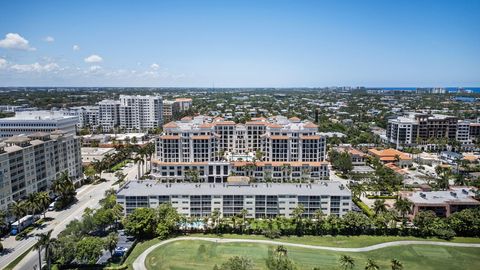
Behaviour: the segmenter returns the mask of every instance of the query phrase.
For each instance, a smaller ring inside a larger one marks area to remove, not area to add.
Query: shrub
[[[372,217],[374,216],[374,212],[364,203],[359,199],[357,198],[353,198],[352,200],[358,207],[362,209],[362,210],[368,217]]]

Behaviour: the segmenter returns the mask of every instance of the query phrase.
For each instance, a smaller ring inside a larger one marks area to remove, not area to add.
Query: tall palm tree
[[[26,200],[25,200],[27,208],[27,211],[30,210],[29,214],[34,214],[40,210],[41,208],[40,204],[37,198],[37,194],[35,193],[30,193],[29,195],[28,193]]]
[[[391,262],[391,269],[394,270],[401,270],[403,269],[403,265],[400,261],[396,259],[392,259]]]
[[[404,226],[406,223],[406,215],[410,212],[412,205],[412,201],[411,203],[408,199],[399,197],[395,203],[394,206],[396,210],[400,213],[402,217],[402,222]]]
[[[355,263],[354,259],[350,256],[346,255],[341,255],[341,256],[339,260],[340,263],[342,268],[345,270],[349,270],[354,268],[355,264]]]
[[[242,233],[244,233],[246,218],[247,213],[248,215],[248,210],[244,208],[243,208],[240,213],[240,214],[242,217]]]
[[[43,248],[45,251],[45,256],[47,264],[47,269],[51,269],[50,266],[50,256],[52,252],[52,250],[56,241],[55,238],[51,238],[52,230],[47,231],[49,232],[37,234],[38,240],[34,247],[35,250],[38,250],[39,260],[39,269],[41,269],[42,263],[41,253]]]
[[[7,220],[6,222],[6,217],[7,215],[5,211],[1,210],[0,211],[0,229],[8,225]]]
[[[137,175],[137,179],[140,180],[141,176],[141,164],[142,166],[145,162],[144,157],[138,154],[137,155],[134,159],[134,163],[137,164],[138,168]]]
[[[48,192],[40,192],[38,193],[37,194],[37,200],[41,210],[42,210],[45,219],[45,217],[46,211],[45,211],[49,204],[50,204],[51,200],[50,196],[49,196]]]
[[[372,259],[368,259],[365,267],[365,270],[379,270],[379,267],[377,263]]]

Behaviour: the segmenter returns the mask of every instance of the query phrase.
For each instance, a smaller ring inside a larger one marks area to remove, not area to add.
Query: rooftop
[[[434,205],[443,204],[467,204],[480,205],[480,202],[472,198],[472,192],[466,187],[456,190],[440,191],[418,192],[413,192],[405,197],[416,204],[421,204],[426,205],[430,204]]]
[[[351,196],[350,190],[339,182],[333,181],[326,181],[316,184],[298,184],[284,183],[280,184],[270,183],[235,184],[221,183],[159,183],[156,181],[147,180],[143,181],[129,181],[116,193],[120,196],[129,196],[188,195],[238,195],[242,194],[255,195],[301,195],[318,196],[322,195],[339,196]]]

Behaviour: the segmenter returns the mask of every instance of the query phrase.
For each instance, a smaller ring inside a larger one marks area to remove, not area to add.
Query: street
[[[0,269],[4,268],[11,262],[26,251],[36,243],[36,238],[34,234],[46,232],[53,229],[52,233],[52,237],[57,237],[60,232],[65,229],[66,225],[74,219],[80,219],[86,207],[95,208],[99,206],[99,200],[103,198],[105,191],[111,188],[116,179],[113,173],[103,173],[102,175],[107,181],[94,185],[91,184],[83,186],[77,190],[77,196],[78,201],[70,207],[61,211],[51,211],[46,213],[46,217],[50,217],[54,220],[45,223],[45,227],[33,231],[28,238],[18,241],[15,240],[15,236],[9,236],[1,241],[4,247],[8,252],[0,257]],[[32,250],[17,265],[14,269],[29,270],[38,269],[38,251]],[[131,163],[122,169],[127,176],[126,181],[137,178],[137,166]],[[113,187],[118,189],[118,186]]]

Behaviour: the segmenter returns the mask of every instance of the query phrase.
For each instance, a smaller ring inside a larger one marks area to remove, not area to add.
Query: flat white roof
[[[274,183],[261,183],[239,184],[217,183],[160,183],[157,181],[145,180],[143,181],[130,181],[116,193],[120,196],[152,196],[187,195],[294,195],[317,196],[325,195],[334,196],[351,196],[351,191],[340,182],[334,181],[323,181],[320,183],[314,184]]]

